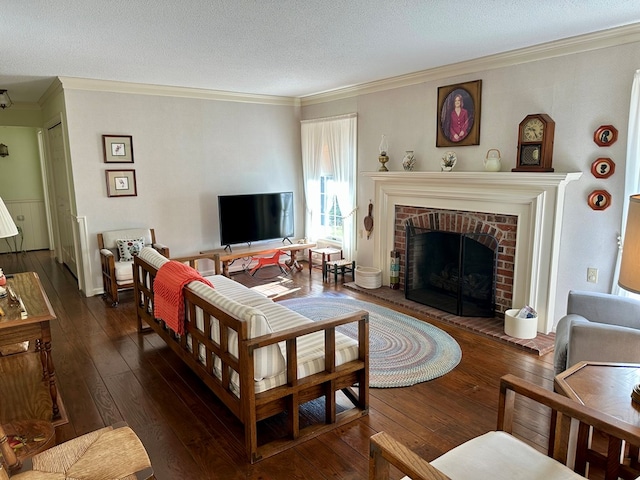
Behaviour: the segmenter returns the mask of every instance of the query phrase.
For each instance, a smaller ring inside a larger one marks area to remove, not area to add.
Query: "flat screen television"
[[[289,237],[294,236],[294,225],[293,192],[280,192],[278,193],[268,193],[233,195],[218,195],[220,238],[221,245],[228,247],[233,244],[248,243],[266,240],[281,239],[290,241]]]

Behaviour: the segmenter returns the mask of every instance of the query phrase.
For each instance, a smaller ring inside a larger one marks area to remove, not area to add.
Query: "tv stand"
[[[199,253],[208,255],[215,254],[219,255],[219,260],[222,265],[222,274],[229,277],[229,264],[239,258],[251,257],[271,253],[275,250],[280,250],[290,255],[290,259],[284,263],[290,268],[301,272],[303,268],[296,259],[297,252],[307,249],[316,247],[316,243],[293,243],[283,246],[278,243],[273,244],[264,244],[253,247],[251,246],[239,248],[232,252],[230,247],[228,252],[226,248],[223,248],[203,251]]]

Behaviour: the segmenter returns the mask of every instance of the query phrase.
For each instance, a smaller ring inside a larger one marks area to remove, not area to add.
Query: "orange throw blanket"
[[[209,281],[202,277],[198,271],[188,265],[174,261],[169,261],[160,267],[154,281],[154,318],[163,319],[167,326],[180,335],[184,335],[184,328],[185,310],[183,294],[183,287],[192,281],[200,281],[212,287],[214,287]]]

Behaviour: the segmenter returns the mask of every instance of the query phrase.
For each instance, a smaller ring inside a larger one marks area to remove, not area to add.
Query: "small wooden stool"
[[[343,253],[342,249],[335,248],[331,247],[326,247],[322,248],[309,248],[309,273],[311,274],[313,265],[312,258],[312,254],[318,254],[322,256],[322,260],[321,267],[323,275],[323,281],[327,280],[326,279],[326,271],[325,266],[326,262],[331,260],[331,256],[339,254],[341,259],[343,259]]]
[[[337,283],[338,279],[338,273],[342,273],[341,274],[344,280],[344,274],[350,272],[352,276],[352,280],[355,281],[355,261],[340,259],[342,260],[331,261],[327,261],[324,266],[323,278],[327,281],[330,282],[329,274],[333,273],[334,277],[334,282]]]

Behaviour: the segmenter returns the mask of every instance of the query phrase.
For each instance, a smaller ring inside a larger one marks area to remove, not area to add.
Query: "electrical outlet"
[[[17,217],[16,217],[18,221],[24,221],[25,219],[24,215],[17,215]]]
[[[598,270],[597,268],[589,267],[587,270],[587,282],[592,283],[597,283],[598,277]]]

